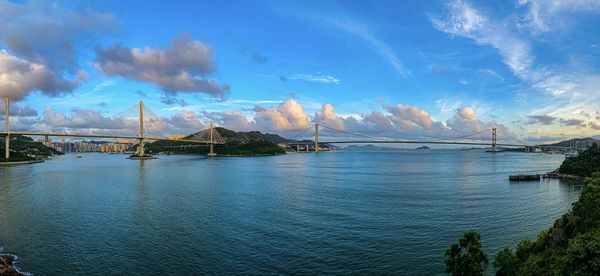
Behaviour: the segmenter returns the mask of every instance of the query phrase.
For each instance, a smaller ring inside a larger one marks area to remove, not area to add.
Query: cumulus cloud
[[[120,45],[115,45],[106,49],[102,48],[96,48],[97,60],[96,67],[104,74],[108,76],[119,76],[130,79],[152,83],[157,85],[166,92],[173,95],[179,92],[190,93],[206,93],[218,97],[223,97],[229,90],[229,84],[220,84],[213,80],[206,78],[217,70],[214,61],[215,54],[211,47],[204,43],[193,39],[187,34],[183,34],[173,39],[170,46],[164,49],[156,48],[130,48]]]
[[[392,114],[392,120],[396,123],[401,125],[404,127],[410,128],[415,125],[425,128],[430,128],[433,122],[428,112],[419,109],[413,106],[408,106],[400,104],[394,106],[386,106],[386,110]]]
[[[43,122],[53,127],[66,128],[77,128],[82,129],[86,128],[101,129],[117,129],[115,130],[131,129],[135,130],[138,126],[137,119],[121,117],[110,117],[104,116],[101,112],[93,110],[77,108],[72,109],[69,113],[58,112],[48,108],[44,110],[43,117]]]
[[[219,125],[233,130],[242,131],[256,130],[254,121],[249,120],[239,109],[234,111],[219,111],[207,112],[205,111],[201,113],[208,121],[213,122]]]
[[[50,96],[59,96],[64,93],[72,91],[79,86],[81,82],[87,78],[87,74],[81,71],[77,77],[71,80],[66,79],[43,64],[35,63],[24,60],[11,55],[4,50],[0,50],[0,90],[4,95],[9,97],[13,100],[21,100],[34,91],[39,91],[44,94]]]
[[[42,1],[26,1],[26,3],[16,3],[3,0],[0,4],[0,38],[4,44],[13,53],[32,62],[45,65],[52,70],[67,70],[73,72],[77,71],[78,65],[76,57],[79,44],[84,43],[91,37],[108,32],[117,27],[118,23],[112,14],[95,12],[89,9],[80,12],[67,9],[59,4]]]
[[[94,12],[88,9],[82,12],[67,9],[58,4],[41,1],[29,1],[25,3],[17,3],[6,1],[0,1],[0,46],[6,49],[0,51],[0,89],[14,100],[22,100],[32,92],[39,91],[48,96],[58,96],[71,92],[78,87],[88,74],[80,70],[77,58],[78,50],[84,46],[96,35],[106,33],[118,26],[117,22],[111,14]]]
[[[462,107],[464,108],[459,108],[457,111],[457,115],[463,119],[469,122],[476,122],[477,120],[477,118],[474,110],[470,107]]]
[[[170,134],[185,134],[194,133],[207,127],[199,118],[196,113],[189,111],[183,111],[170,117],[165,119],[165,121],[167,128],[162,130],[169,130]]]
[[[336,112],[332,104],[324,104],[318,112],[314,115],[314,121],[317,123],[323,124],[330,127],[342,130],[344,129],[344,121]]]
[[[270,128],[274,130],[287,131],[298,130],[302,130],[310,127],[310,122],[308,114],[305,111],[303,106],[299,102],[294,99],[290,99],[281,103],[277,108],[271,109],[267,109],[260,107],[255,108],[256,113],[255,118],[257,124],[262,127],[266,128]]]

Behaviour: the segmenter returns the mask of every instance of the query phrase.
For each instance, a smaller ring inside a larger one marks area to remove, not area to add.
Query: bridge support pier
[[[212,157],[216,157],[217,155],[214,151],[214,141],[213,130],[214,128],[212,122],[209,126],[210,136],[210,143],[209,152],[207,155],[207,156]]]
[[[497,151],[496,146],[497,135],[496,132],[496,128],[494,128],[496,127],[492,128],[492,147],[491,151],[494,152],[496,152]]]
[[[5,133],[6,131],[5,140],[5,158],[8,160],[10,157],[10,138],[9,119],[9,97],[5,97]]]
[[[144,101],[140,100],[139,107],[139,118],[140,136],[138,148],[138,155],[141,157],[145,156],[145,151],[144,146],[145,148],[144,137],[144,126],[143,121],[144,123],[143,110],[143,102]]]
[[[315,152],[318,153],[319,151],[319,125],[317,124],[315,124],[315,145],[314,143],[315,148]]]

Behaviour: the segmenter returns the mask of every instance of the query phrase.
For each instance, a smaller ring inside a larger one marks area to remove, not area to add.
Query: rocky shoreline
[[[558,172],[558,168],[557,170],[550,172],[547,174],[549,178],[560,179],[580,180],[585,180],[585,177],[581,177],[581,176],[567,174],[561,173]]]
[[[12,255],[0,255],[0,276],[18,276],[22,275],[15,267],[14,263],[16,259],[16,257]]]

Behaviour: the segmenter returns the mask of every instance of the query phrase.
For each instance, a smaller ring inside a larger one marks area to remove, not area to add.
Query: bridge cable
[[[318,125],[323,127],[323,128],[347,134],[361,137],[371,139],[381,139],[394,140],[393,138],[381,137],[377,137],[366,135],[355,133],[334,128],[320,123]]]

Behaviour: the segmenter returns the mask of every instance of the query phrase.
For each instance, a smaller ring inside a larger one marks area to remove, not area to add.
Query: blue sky
[[[52,3],[38,1],[0,2],[0,91],[15,100],[14,129],[93,132],[126,132],[130,123],[120,115],[142,98],[160,121],[151,130],[165,135],[182,134],[212,123],[239,130],[253,129],[290,135],[319,122],[350,131],[381,136],[407,138],[449,138],[495,126],[506,139],[528,142],[553,141],[571,137],[596,135],[600,129],[600,6],[597,1],[575,0],[545,1],[226,1],[68,1]],[[25,71],[16,71],[8,64],[20,64]]]

